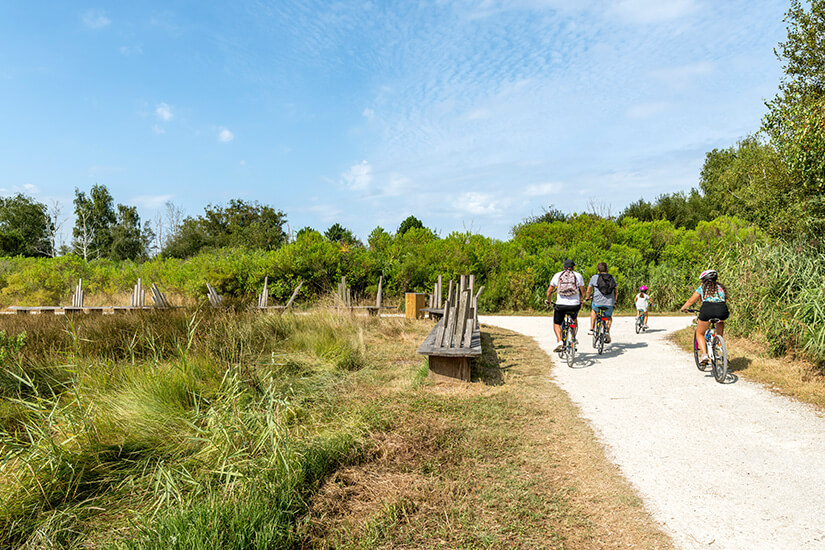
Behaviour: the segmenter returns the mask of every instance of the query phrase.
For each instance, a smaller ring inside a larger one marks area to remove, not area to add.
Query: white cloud
[[[374,110],[369,108],[365,108],[362,113],[363,114],[361,115],[370,120],[374,118],[375,114]]]
[[[161,103],[156,106],[155,113],[159,121],[168,121],[174,118],[171,107],[165,103]]]
[[[640,119],[649,118],[667,112],[671,106],[668,102],[652,102],[650,103],[638,104],[630,107],[627,111],[627,117],[633,119]]]
[[[619,0],[614,3],[612,10],[627,19],[642,23],[652,23],[675,19],[690,14],[697,10],[697,7],[694,0]]]
[[[154,132],[158,134],[165,134],[165,130],[161,127],[159,125],[155,124],[152,129],[153,129]]]
[[[342,174],[342,185],[351,190],[358,191],[363,191],[369,188],[373,179],[372,168],[368,161],[364,160],[359,164],[352,166],[349,171]]]
[[[90,29],[96,29],[94,30],[105,28],[111,24],[111,20],[107,17],[106,17],[102,11],[94,10],[88,10],[83,14],[82,20],[85,26]]]
[[[15,186],[10,189],[6,188],[0,188],[0,195],[15,195],[19,193],[30,196],[39,194],[40,190],[38,186],[31,184],[25,184],[21,186]]]
[[[176,195],[170,194],[163,194],[161,195],[143,195],[132,198],[129,202],[134,205],[140,206],[145,208],[154,209],[162,207],[166,203],[174,199]]]
[[[221,127],[218,135],[218,140],[223,143],[227,143],[233,140],[235,136],[231,131],[226,128]]]
[[[500,206],[493,195],[487,193],[471,192],[467,192],[454,199],[453,206],[457,209],[471,214],[482,215],[490,215],[497,214],[500,210]]]
[[[558,182],[545,182],[547,183],[534,184],[528,185],[523,193],[528,196],[544,196],[558,194],[562,189],[563,185]]]

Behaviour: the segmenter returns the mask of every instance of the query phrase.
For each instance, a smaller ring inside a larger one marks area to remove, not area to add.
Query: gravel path
[[[551,318],[482,316],[479,321],[532,336],[554,360],[552,375],[573,400],[607,447],[611,458],[638,489],[647,508],[673,538],[681,548],[769,549],[825,548],[825,418],[810,407],[777,395],[759,386],[740,379],[724,385],[714,382],[712,375],[696,370],[693,357],[665,340],[665,334],[689,325],[689,317],[651,317],[649,332],[635,335],[632,317],[616,318],[612,331],[613,341],[599,357],[592,348],[590,338],[580,330],[579,354],[573,368],[566,367],[551,350],[555,347]]]

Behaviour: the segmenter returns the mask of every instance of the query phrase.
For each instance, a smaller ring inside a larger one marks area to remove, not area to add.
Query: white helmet
[[[707,269],[700,274],[700,281],[710,280],[710,281],[718,279],[717,278],[717,271],[713,269]]]

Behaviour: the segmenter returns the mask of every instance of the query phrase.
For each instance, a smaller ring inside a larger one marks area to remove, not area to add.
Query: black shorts
[[[565,314],[570,313],[575,320],[582,305],[562,305],[556,304],[554,308],[554,324],[558,325],[562,325],[564,320]]]
[[[712,319],[719,319],[721,322],[729,318],[729,308],[725,302],[702,302],[698,316],[698,320],[706,322]]]

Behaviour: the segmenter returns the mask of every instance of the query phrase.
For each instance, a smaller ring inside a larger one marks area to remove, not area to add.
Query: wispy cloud
[[[135,45],[133,46],[122,46],[118,49],[120,53],[125,56],[139,55],[143,53],[142,46],[140,45]]]
[[[231,141],[235,138],[234,134],[228,129],[224,127],[220,127],[218,135],[218,140],[223,143],[227,143]]]
[[[165,129],[160,126],[161,125],[155,124],[152,128],[155,133],[158,134],[165,134]]]
[[[341,185],[353,191],[365,191],[369,189],[373,180],[372,167],[368,161],[365,160],[360,163],[353,166],[346,172],[341,175]]]
[[[19,193],[26,195],[33,196],[39,195],[40,191],[39,187],[33,184],[25,184],[21,186],[14,186],[11,188],[0,188],[0,195],[15,195]]]
[[[102,11],[90,9],[85,12],[82,17],[82,21],[85,26],[90,29],[97,30],[102,29],[110,25],[111,21]]]
[[[652,75],[671,87],[677,89],[685,89],[699,78],[709,75],[714,72],[714,64],[708,61],[703,61],[690,64],[659,69],[652,72]]]
[[[167,103],[161,103],[156,106],[155,113],[158,120],[166,122],[174,118],[174,115],[171,108]]]
[[[544,183],[527,185],[524,194],[531,197],[554,195],[560,193],[563,187],[563,184],[559,182],[548,182]]]
[[[652,102],[650,103],[646,103],[634,105],[627,109],[626,116],[631,119],[641,119],[650,118],[667,112],[672,106],[667,102]]]
[[[454,199],[452,203],[454,208],[461,212],[477,215],[495,215],[501,213],[502,205],[500,199],[489,193],[469,192],[465,192]]]
[[[174,199],[176,195],[170,194],[161,194],[159,195],[143,195],[134,197],[128,202],[131,204],[143,207],[149,209],[156,209],[161,207],[168,202]]]
[[[625,18],[639,23],[652,23],[675,19],[688,15],[696,11],[698,7],[694,0],[616,0],[612,7],[612,11]]]

